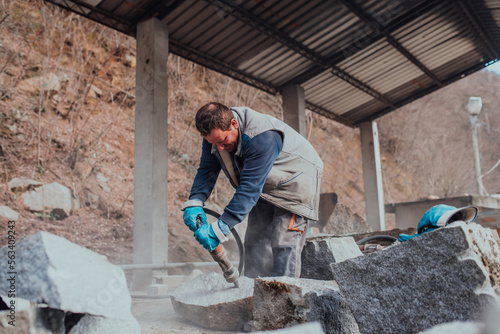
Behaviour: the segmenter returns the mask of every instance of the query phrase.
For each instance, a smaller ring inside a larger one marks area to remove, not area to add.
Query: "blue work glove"
[[[202,207],[203,203],[197,200],[190,200],[183,204],[182,210],[184,211],[183,215],[183,219],[185,224],[190,230],[194,232],[198,229],[197,224],[197,219],[201,220],[201,224],[207,224],[207,220],[206,215]]]
[[[194,236],[199,243],[206,249],[211,252],[218,246],[220,242],[228,241],[227,235],[231,234],[229,226],[219,219],[218,221],[213,223],[209,225],[205,224],[201,226],[198,230],[194,232]]]

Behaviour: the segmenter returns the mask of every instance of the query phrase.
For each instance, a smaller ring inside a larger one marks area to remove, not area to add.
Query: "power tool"
[[[221,242],[214,250],[210,252],[212,257],[219,265],[223,273],[225,280],[229,283],[234,283],[235,287],[239,289],[239,281],[238,283],[239,274],[238,270],[235,268],[229,259],[226,251]],[[201,218],[196,218],[196,222],[198,229],[202,224]]]

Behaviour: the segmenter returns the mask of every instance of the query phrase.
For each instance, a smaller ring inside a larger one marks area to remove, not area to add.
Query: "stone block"
[[[359,326],[361,333],[417,333],[442,323],[457,321],[476,321],[491,304],[499,292],[500,278],[500,251],[489,230],[472,223],[467,224],[459,222],[374,253],[332,265],[334,277]]]
[[[254,288],[253,279],[246,277],[239,277],[240,288],[235,288],[233,284],[225,281],[222,273],[217,273],[212,272],[199,275],[185,282],[172,292],[171,297],[172,304],[176,313],[199,326],[211,329],[230,331],[235,331],[243,329],[252,316],[253,300],[253,292]]]
[[[15,284],[16,296],[37,303],[43,303],[52,308],[74,313],[85,313],[121,319],[127,319],[131,317],[131,298],[127,288],[125,276],[121,268],[109,263],[105,257],[73,243],[65,239],[46,232],[39,232],[16,242],[16,274],[10,274],[5,270],[0,272],[0,294],[7,295],[13,279]],[[7,259],[9,249],[5,245],[0,251],[0,258]]]
[[[300,278],[280,277],[271,278],[255,278],[252,330],[272,330],[289,327],[304,323],[317,321],[321,323],[323,329],[326,333],[351,334],[359,333],[358,327],[335,281],[324,281]]]
[[[368,225],[364,219],[357,214],[352,212],[352,210],[347,206],[341,203],[337,203],[331,215],[326,224],[321,231],[332,235],[343,235],[351,233],[356,233],[371,232],[372,228]]]
[[[61,212],[65,212],[65,216],[69,216],[71,214],[73,207],[73,201],[72,194],[70,189],[56,182],[33,189],[33,191],[25,192],[22,197],[28,210],[40,212],[51,212],[55,209],[58,216],[61,216]]]
[[[35,180],[29,179],[19,178],[15,178],[8,182],[8,186],[11,191],[16,192],[24,192],[30,190],[32,190],[43,185],[41,182]]]
[[[0,217],[3,217],[9,220],[13,220],[16,221],[19,219],[19,215],[17,212],[6,206],[0,206]]]
[[[148,287],[148,294],[151,295],[159,296],[162,295],[167,295],[168,286],[164,284],[153,284]]]
[[[100,334],[104,333],[109,334],[141,334],[141,329],[139,324],[135,318],[131,317],[127,319],[112,319],[100,316],[84,315],[71,329],[67,334]]]
[[[45,307],[39,307],[30,303],[30,302],[21,298],[8,298],[4,296],[0,296],[0,301],[9,306],[12,305],[14,309],[0,310],[0,334],[29,334],[33,333],[40,334],[65,334],[65,314],[62,310],[57,310]]]
[[[269,331],[265,331],[253,332],[255,334],[262,334],[266,333],[275,334],[305,334],[303,333],[312,334],[323,334],[325,333],[322,328],[320,323],[318,322],[312,322],[304,324],[303,324],[281,329]]]
[[[307,237],[302,253],[302,260],[301,277],[322,280],[333,280],[333,275],[330,264],[340,262],[352,258],[363,255],[358,246],[352,237],[334,237],[330,235],[323,234]]]

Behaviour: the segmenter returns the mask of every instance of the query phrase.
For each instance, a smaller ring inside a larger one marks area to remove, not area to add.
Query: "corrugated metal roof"
[[[500,57],[500,0],[450,0],[446,1],[380,0],[178,0],[45,0],[134,37],[137,23],[155,16],[168,26],[171,52],[275,95],[287,84],[301,84],[305,90],[307,107],[322,115],[351,126],[375,119],[399,107],[476,71]]]

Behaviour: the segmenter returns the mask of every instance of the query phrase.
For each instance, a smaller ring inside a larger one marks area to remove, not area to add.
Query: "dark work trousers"
[[[284,209],[278,207],[260,198],[258,202],[248,215],[248,224],[245,237],[245,258],[244,275],[251,278],[260,277],[274,277],[279,276],[300,277],[301,265],[301,252],[305,242],[309,221],[303,217],[292,213]]]

